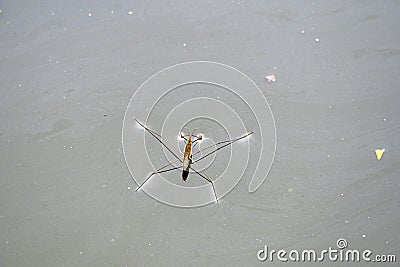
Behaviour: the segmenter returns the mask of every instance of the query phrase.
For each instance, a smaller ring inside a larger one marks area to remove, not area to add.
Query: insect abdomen
[[[183,170],[182,173],[182,177],[183,181],[186,181],[188,177],[189,173],[189,171],[187,170]]]

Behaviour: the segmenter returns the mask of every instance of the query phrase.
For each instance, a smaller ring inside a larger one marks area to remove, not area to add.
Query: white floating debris
[[[187,47],[185,46],[188,44],[184,43],[182,45],[183,47]]]
[[[114,10],[111,10],[110,13],[113,14],[114,14]]]
[[[379,161],[382,157],[385,151],[385,149],[383,148],[381,149],[376,149],[375,152],[377,158]]]
[[[91,17],[92,17],[92,13],[88,13],[88,16]]]
[[[345,141],[343,140],[346,138],[342,137],[340,139],[341,141]]]
[[[55,16],[55,12],[52,12],[51,15],[54,16]]]
[[[133,11],[131,10],[127,12],[129,13],[127,14],[132,15],[133,13]]]
[[[318,43],[320,40],[319,38],[315,38],[314,41]]]
[[[388,119],[384,118],[383,121],[386,121]]]
[[[303,34],[306,32],[303,30],[301,30],[300,33]]]
[[[18,84],[18,87],[22,87],[22,84]]]
[[[290,193],[294,191],[293,188],[289,188],[287,191]]]
[[[82,253],[84,252],[79,252],[80,255],[84,254]]]
[[[366,238],[366,235],[364,234],[361,236],[364,238]]]
[[[274,74],[270,74],[265,77],[268,82],[275,82],[276,80],[276,76]]]
[[[2,9],[0,9],[0,14],[2,14]]]
[[[344,196],[344,194],[342,193],[339,195]]]
[[[132,189],[130,188],[132,187],[128,186],[128,190]]]
[[[6,21],[6,24],[9,25],[10,23],[10,21]]]

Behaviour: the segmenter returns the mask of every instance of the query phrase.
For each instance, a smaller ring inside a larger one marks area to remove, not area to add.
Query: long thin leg
[[[154,175],[156,173],[166,168],[167,167],[172,165],[178,162],[178,160],[174,160],[176,161],[173,161],[159,168],[153,172],[150,176]],[[150,178],[148,177],[145,181],[145,182],[140,185],[136,190],[136,191]]]
[[[185,136],[181,134],[181,139],[182,137],[185,141],[186,143],[188,141],[186,137]]]
[[[163,138],[161,135],[154,131],[150,129],[143,125],[140,121],[135,118],[134,118],[136,122],[140,125],[146,130],[155,138],[165,147],[166,147],[169,152],[176,158],[179,160],[181,160],[180,157],[177,156],[162,140],[163,139],[170,145],[171,145],[174,147],[181,153],[179,149],[180,148],[178,148],[167,140],[168,139]]]
[[[201,160],[213,154],[219,150],[223,148],[232,144],[234,142],[229,142],[231,143],[228,143],[210,152],[196,160],[191,163],[196,163]],[[192,157],[196,154],[200,153],[202,151],[200,151],[196,152],[196,153],[192,155]]]
[[[198,142],[196,141],[202,140],[202,139],[201,135],[200,137],[198,136],[194,136],[196,139],[192,142]]]
[[[153,175],[166,172],[177,169],[181,168],[180,165],[179,167],[169,168],[171,169],[163,170],[159,171],[160,169],[156,171],[155,171],[149,175],[146,179],[136,190],[137,191],[150,179]]]
[[[196,138],[193,142],[192,151],[193,149],[196,145],[197,145],[199,140],[202,140],[202,137],[196,136],[195,135]]]
[[[224,144],[224,145],[218,148],[217,148],[203,156],[192,162],[194,163],[199,161],[205,158],[219,150],[227,146],[232,144],[237,141],[242,139],[254,133],[255,132],[251,132],[238,138],[224,141],[216,143],[215,145],[210,146],[198,151],[191,156],[194,156],[217,145]]]
[[[196,173],[206,180],[210,183],[211,183],[215,197],[216,202],[218,203],[218,199],[216,193],[213,181],[211,179],[207,178],[207,177],[196,170],[194,168],[190,167],[190,169],[191,169]]]

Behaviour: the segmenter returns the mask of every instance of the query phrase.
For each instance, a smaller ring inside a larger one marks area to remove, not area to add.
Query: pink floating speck
[[[268,82],[275,82],[276,80],[276,76],[274,74],[270,74],[265,77]]]

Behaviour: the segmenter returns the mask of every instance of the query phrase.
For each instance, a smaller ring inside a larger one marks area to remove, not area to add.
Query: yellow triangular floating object
[[[385,151],[384,147],[383,149],[376,149],[375,152],[377,159],[380,160],[382,158],[383,154]]]

